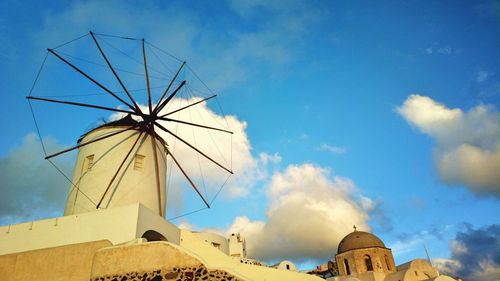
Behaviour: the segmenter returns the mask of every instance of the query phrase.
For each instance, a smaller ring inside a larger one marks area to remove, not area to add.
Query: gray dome
[[[357,249],[377,247],[382,248],[386,248],[384,242],[376,236],[370,233],[361,231],[354,231],[343,238],[339,244],[337,254],[340,254],[352,250]]]

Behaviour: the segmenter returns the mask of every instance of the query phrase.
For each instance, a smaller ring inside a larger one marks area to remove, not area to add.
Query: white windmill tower
[[[165,213],[165,188],[166,168],[164,159],[159,159],[158,166],[155,166],[155,157],[165,158],[166,154],[163,146],[164,142],[159,139],[155,139],[141,131],[138,125],[139,123],[128,114],[125,118],[105,124],[90,131],[81,138],[78,143],[87,143],[91,141],[95,142],[80,148],[73,173],[72,181],[76,186],[71,186],[65,209],[65,215],[71,215],[95,210],[97,207],[106,209],[138,202],[161,215]],[[119,167],[110,178],[110,167]],[[109,135],[114,135],[100,141],[94,141]]]

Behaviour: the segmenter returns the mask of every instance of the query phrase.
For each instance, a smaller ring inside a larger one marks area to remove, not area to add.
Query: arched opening
[[[344,264],[346,272],[346,275],[350,275],[350,271],[349,264],[347,259],[344,259]]]
[[[147,230],[142,236],[142,238],[145,238],[148,242],[153,241],[168,241],[163,235],[153,230]]]
[[[388,256],[386,254],[384,257],[387,269],[387,270],[391,270],[391,267]]]
[[[367,272],[368,271],[373,271],[373,267],[371,257],[369,255],[365,255],[364,258],[364,260]]]

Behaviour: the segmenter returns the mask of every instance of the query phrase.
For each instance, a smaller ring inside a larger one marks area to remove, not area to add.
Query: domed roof
[[[341,254],[341,253],[356,249],[368,248],[377,247],[385,248],[385,244],[376,236],[370,233],[361,231],[356,231],[356,230],[343,238],[339,244],[337,254]]]

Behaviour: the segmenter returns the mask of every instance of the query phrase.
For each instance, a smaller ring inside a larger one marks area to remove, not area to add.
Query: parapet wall
[[[109,241],[92,242],[70,245],[46,249],[4,255],[0,255],[0,280],[5,281],[25,281],[40,280],[63,281],[86,281],[90,280],[91,270],[95,252],[100,249],[112,245]]]
[[[145,232],[152,230],[163,236],[165,240],[176,244],[180,244],[180,232],[178,228],[139,203],[106,210],[97,210],[93,212],[17,224],[0,227],[0,255],[75,244],[104,240],[108,240],[114,245],[128,242],[142,237]]]

